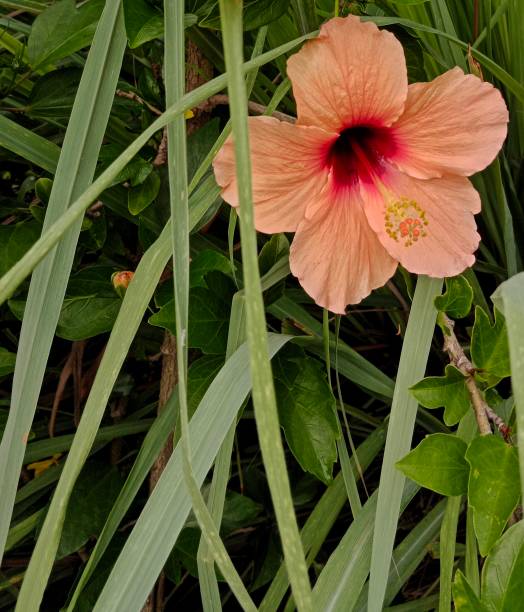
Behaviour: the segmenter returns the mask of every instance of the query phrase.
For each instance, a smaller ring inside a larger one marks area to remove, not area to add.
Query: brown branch
[[[211,97],[196,108],[200,110],[206,110],[208,111],[219,105],[229,105],[229,97],[224,94],[218,94]],[[268,107],[250,100],[248,106],[249,111],[259,115],[261,115],[265,113]],[[279,111],[273,111],[272,116],[282,121],[294,124],[297,120],[295,118]]]
[[[479,389],[476,384],[474,377],[475,368],[467,357],[454,332],[454,322],[442,312],[443,318],[448,331],[444,333],[444,349],[448,354],[451,362],[465,377],[465,383],[470,396],[479,429],[481,435],[487,435],[492,433],[488,417],[489,407],[482,396]]]
[[[137,94],[134,92],[118,89],[115,93],[117,97],[125,98],[136,102],[146,107],[154,114],[158,116],[162,115],[162,111],[161,111],[143,99]]]

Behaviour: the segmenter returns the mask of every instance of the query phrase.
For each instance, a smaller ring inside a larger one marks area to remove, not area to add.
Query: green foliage
[[[5,376],[12,373],[14,370],[16,358],[16,354],[9,351],[4,347],[0,347],[0,376]]]
[[[274,21],[284,14],[288,8],[289,3],[288,0],[247,0],[244,4],[243,25],[244,30],[253,30]],[[213,29],[220,29],[220,25],[219,4],[218,0],[208,0],[202,6],[197,9],[196,13],[199,18],[198,25],[201,27]]]
[[[205,276],[206,287],[196,286],[191,290],[192,308],[189,314],[188,347],[197,348],[206,354],[224,354],[226,349],[231,301],[236,288],[232,280],[223,273],[216,271],[210,271]],[[154,325],[169,329],[173,334],[175,330],[175,307],[174,300],[172,299],[162,305],[159,311],[150,317],[149,322]]]
[[[128,194],[128,207],[131,214],[137,215],[143,212],[147,207],[153,203],[159,192],[161,182],[158,173],[149,171],[145,180],[130,188]]]
[[[502,379],[511,375],[507,330],[503,315],[495,309],[495,321],[492,325],[488,315],[478,306],[475,310],[475,322],[472,333],[471,342],[471,353],[473,364],[478,369],[477,376],[491,386],[495,385]]]
[[[495,612],[511,612],[520,608],[522,603],[522,594],[524,590],[524,523],[522,521],[510,527],[493,547],[485,562],[482,572],[482,601],[488,610]]]
[[[519,499],[519,475],[517,451],[514,447],[508,445],[501,439],[494,436],[483,436],[472,441],[467,450],[465,457],[470,466],[468,489],[468,503],[473,508],[475,532],[477,537],[480,552],[483,556],[487,555],[501,534]]]
[[[470,408],[470,397],[465,382],[464,376],[455,366],[448,364],[445,369],[445,375],[441,377],[427,377],[414,385],[410,389],[412,393],[420,404],[425,407],[430,409],[434,408],[445,407],[444,420],[446,425],[451,426],[457,424]]]
[[[14,225],[0,226],[0,274],[4,274],[32,245],[36,241],[40,234],[41,230],[41,226],[36,220],[27,220]]]
[[[147,42],[163,35],[164,29],[164,22],[162,13],[154,9],[152,5],[145,0],[124,0],[123,5],[126,31],[130,48],[134,49]]]
[[[393,33],[403,46],[410,83],[431,80],[455,65],[479,75],[498,86],[510,110],[508,137],[498,159],[471,179],[483,202],[476,219],[482,239],[473,267],[447,280],[442,296],[440,279],[417,278],[401,267],[391,281],[323,332],[323,317],[288,269],[291,234],[255,234],[245,206],[238,217],[222,204],[210,164],[234,125],[244,199],[249,184],[245,96],[267,110],[296,116],[296,101],[286,74],[286,60],[335,9],[334,0],[245,0],[241,25],[239,3],[221,2],[229,17],[221,24],[219,1],[103,0],[5,0],[0,27],[0,427],[2,435],[0,541],[7,539],[0,603],[4,609],[139,610],[163,567],[168,605],[207,610],[231,607],[230,589],[250,608],[252,596],[262,612],[309,608],[308,576],[313,586],[313,610],[450,609],[452,588],[456,610],[494,612],[520,610],[524,585],[524,530],[516,512],[524,444],[523,307],[521,169],[524,150],[524,69],[519,42],[524,20],[518,1],[481,3],[473,16],[471,5],[443,0],[338,3],[339,15],[358,14]],[[458,320],[453,332],[474,366],[470,380],[504,423],[491,423],[494,435],[479,437],[464,375],[441,350],[441,337],[434,338],[435,305],[440,314]],[[180,440],[180,404],[189,410],[188,462],[178,444],[153,492],[148,477],[168,440]],[[279,410],[268,395],[272,376],[264,353],[266,329],[291,335],[269,335],[271,353],[295,338],[271,363]],[[350,457],[337,458],[340,430],[337,410],[349,420]],[[110,283],[114,272],[136,271],[132,285],[118,296]],[[222,546],[218,565],[231,560],[227,581],[215,562],[217,548],[202,545],[212,531]],[[157,400],[164,394],[178,360],[180,384],[162,409]],[[177,356],[162,353],[162,344],[179,323]],[[165,127],[170,139],[169,163],[156,165]],[[358,505],[347,485],[348,477],[363,481]],[[441,564],[423,562],[438,547]],[[190,93],[196,74],[208,82]],[[174,287],[183,315],[175,320]],[[477,541],[485,559],[480,580]],[[332,396],[339,380],[343,407]],[[503,281],[493,296],[493,318],[486,298]],[[202,523],[204,498],[211,523]],[[227,93],[229,106],[212,96]],[[184,67],[184,45],[193,58]],[[186,489],[192,472],[196,492]],[[452,497],[439,502],[432,491]],[[294,513],[302,526],[299,542]]]
[[[457,570],[454,583],[453,584],[453,596],[455,608],[458,612],[485,612],[484,607],[460,570]]]
[[[91,0],[77,8],[73,0],[60,0],[40,14],[35,20],[28,41],[28,56],[30,64],[33,69],[54,64],[59,60],[85,47],[91,42],[104,4],[103,0]]]
[[[470,311],[473,299],[473,291],[470,284],[464,276],[456,276],[458,277],[446,278],[446,291],[440,296],[435,299],[435,307],[440,311],[445,312],[451,319],[459,319],[467,316]]]
[[[466,493],[468,484],[469,466],[465,459],[467,444],[462,440],[452,435],[437,433],[428,436],[413,450],[395,465],[407,476],[419,484],[444,495],[454,496]]]
[[[82,472],[77,482],[69,503],[57,554],[58,558],[64,557],[82,548],[92,536],[97,535],[101,530],[123,484],[123,480],[116,468],[107,469],[105,465],[97,463],[88,463]]]
[[[310,472],[326,483],[332,479],[333,466],[337,458],[336,441],[340,435],[336,413],[336,403],[332,392],[327,383],[324,370],[319,362],[304,355],[303,350],[292,348],[277,357],[274,369],[280,420],[287,441],[291,450],[303,469]]]

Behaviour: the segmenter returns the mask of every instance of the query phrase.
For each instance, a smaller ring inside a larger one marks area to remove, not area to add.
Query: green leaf
[[[163,15],[144,0],[124,0],[123,2],[125,25],[130,48],[134,49],[148,41],[152,40],[163,35],[164,27]]]
[[[453,584],[453,596],[456,612],[483,612],[485,609],[475,593],[460,570],[457,570],[454,583]]]
[[[493,612],[511,612],[522,609],[522,595],[524,591],[524,522],[521,521],[508,529],[494,546],[487,558],[482,571],[482,603]]]
[[[520,486],[517,450],[507,444],[501,439],[492,435],[479,437],[472,441],[466,452],[465,457],[470,465],[470,471],[468,487],[468,503],[473,508],[475,532],[478,540],[480,553],[485,557],[501,534],[518,501]]]
[[[47,73],[36,82],[31,92],[27,109],[27,113],[31,118],[38,119],[68,120],[70,116],[74,101],[81,77],[81,70],[74,68],[67,68]]]
[[[224,364],[224,358],[220,356],[205,355],[192,363],[188,373],[188,412],[190,416],[194,413],[209,386]]]
[[[488,316],[483,309],[477,306],[475,310],[475,319],[471,339],[471,355],[474,367],[481,371],[476,373],[480,379],[492,386],[496,384],[502,379],[511,375],[507,330],[504,317],[498,310],[494,308],[495,322],[492,326]]]
[[[0,346],[0,377],[5,376],[11,374],[14,370],[16,359],[16,354],[12,353],[6,349]]]
[[[444,495],[452,496],[465,494],[467,490],[469,467],[464,458],[467,447],[465,442],[453,435],[441,433],[437,433],[428,436],[413,450],[396,464],[397,468],[401,470],[405,475],[421,485]]]
[[[226,275],[231,275],[231,264],[229,259],[216,250],[207,249],[199,253],[192,261],[190,267],[190,287],[202,287],[207,288],[205,277],[209,272],[216,271],[220,272]]]
[[[263,506],[245,495],[239,494],[233,491],[227,491],[221,526],[222,533],[230,533],[237,529],[250,525],[262,512]]]
[[[82,472],[73,490],[68,506],[60,543],[57,554],[59,559],[78,550],[93,536],[98,534],[101,530],[123,483],[122,478],[115,467],[109,467],[102,463],[88,463]]]
[[[455,425],[467,412],[470,407],[470,397],[465,382],[465,378],[457,368],[450,364],[445,367],[445,375],[440,377],[426,377],[411,387],[410,390],[419,403],[423,406],[429,409],[443,407],[445,408],[444,419],[445,424],[449,426]]]
[[[188,346],[192,348],[198,348],[207,354],[224,354],[226,349],[231,302],[236,287],[231,279],[220,272],[212,271],[205,276],[207,287],[196,286],[191,292],[191,308],[189,314]],[[162,306],[160,310],[149,318],[149,323],[168,329],[175,334],[175,306],[173,298]],[[228,263],[228,271],[230,271],[229,262]]]
[[[0,276],[4,274],[7,270],[19,260],[40,236],[41,226],[36,220],[21,222],[16,225],[0,226]]]
[[[156,38],[162,37],[164,33],[164,16],[145,0],[123,0],[125,24],[130,49],[134,49],[147,42]],[[195,15],[185,15],[184,24],[186,28],[196,23],[197,19]]]
[[[65,298],[60,315],[56,332],[57,336],[71,341],[82,340],[110,331],[113,326],[121,306],[121,301],[116,295],[112,298],[92,296]]]
[[[85,47],[91,42],[104,5],[104,0],[91,0],[76,8],[74,0],[61,0],[41,13],[34,21],[28,41],[28,55],[30,63],[33,69],[39,66],[52,64],[65,57]]]
[[[325,377],[325,369],[319,361],[304,356],[303,351],[293,347],[292,351],[287,353],[288,357],[279,355],[275,365],[274,372],[280,420],[286,439],[293,454],[303,469],[313,474],[326,483],[331,482],[333,465],[337,458],[336,440],[340,437],[336,413],[336,404],[335,399]]]
[[[264,245],[261,250],[259,256],[259,267],[262,275],[270,270],[281,258],[289,253],[289,242],[284,233],[273,235]]]
[[[247,31],[256,29],[277,19],[285,13],[289,6],[289,0],[246,0],[244,4],[243,25],[243,29]],[[218,7],[218,1],[209,3],[204,7],[203,11],[199,10],[200,14],[205,11],[205,16],[199,21],[198,26],[213,29],[220,29],[220,17]]]
[[[158,194],[160,187],[160,178],[157,172],[150,172],[145,180],[140,184],[135,187],[130,188],[128,192],[128,208],[132,215],[137,215],[143,211],[154,201]]]
[[[445,278],[446,290],[443,295],[439,296],[435,299],[435,306],[439,311],[444,312],[450,317],[454,319],[462,318],[467,316],[471,309],[473,298],[473,291],[471,286],[465,277],[462,275],[450,278]]]

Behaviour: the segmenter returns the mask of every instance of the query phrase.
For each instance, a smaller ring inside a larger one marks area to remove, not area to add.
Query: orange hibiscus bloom
[[[502,95],[492,86],[456,67],[430,82],[408,85],[405,58],[401,44],[391,33],[353,16],[331,20],[322,27],[318,38],[306,43],[300,51],[288,60],[287,68],[297,106],[298,119],[295,125],[267,117],[251,117],[249,123],[256,228],[263,233],[296,232],[290,251],[290,269],[316,303],[336,313],[344,313],[346,305],[358,303],[393,275],[399,262],[411,272],[437,277],[454,276],[473,264],[479,241],[474,215],[480,211],[480,197],[466,177],[485,168],[498,153],[506,136],[508,113]],[[238,204],[233,143],[229,138],[214,160],[214,172],[224,200],[237,208]]]

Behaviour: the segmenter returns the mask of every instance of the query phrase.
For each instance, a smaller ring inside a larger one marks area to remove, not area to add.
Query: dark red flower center
[[[344,129],[330,146],[326,159],[326,163],[332,172],[333,183],[336,189],[353,187],[360,182],[373,184],[375,176],[379,178],[385,171],[385,160],[393,156],[397,148],[390,128],[377,127],[365,125],[358,125]]]

